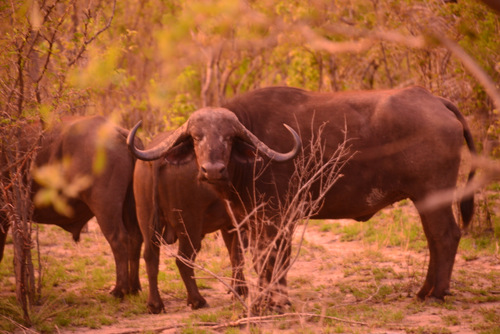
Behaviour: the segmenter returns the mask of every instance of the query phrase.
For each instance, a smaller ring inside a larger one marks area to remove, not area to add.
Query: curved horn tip
[[[294,138],[295,142],[293,149],[289,152],[284,154],[280,154],[279,157],[276,157],[272,159],[279,162],[287,161],[295,157],[299,152],[301,147],[302,147],[302,142],[299,135],[298,134],[293,128],[284,123],[283,122],[283,126],[291,133]]]
[[[286,129],[292,133],[296,133],[296,131],[290,126],[285,123],[283,123],[283,125]]]
[[[142,126],[142,122],[144,121],[140,120],[136,123],[136,124],[133,129],[137,130],[138,128]]]
[[[142,124],[142,120],[139,120],[136,124],[131,130],[127,138],[127,145],[131,145],[133,143],[133,139],[135,139],[135,135],[138,129]]]
[[[282,125],[290,131],[290,130],[294,131],[293,128],[292,128],[288,125],[286,123],[282,123]]]
[[[302,142],[299,135],[298,134],[293,128],[285,123],[283,123],[283,126],[293,135],[296,140],[297,148],[300,148],[302,146]]]

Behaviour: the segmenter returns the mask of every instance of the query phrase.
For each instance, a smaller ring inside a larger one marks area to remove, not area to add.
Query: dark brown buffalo
[[[172,243],[179,239],[177,265],[187,290],[187,304],[194,309],[207,306],[207,302],[201,295],[196,284],[193,267],[185,261],[195,261],[196,255],[200,251],[202,240],[206,234],[220,230],[229,252],[233,269],[233,286],[239,295],[245,295],[247,290],[244,281],[244,277],[241,268],[242,262],[238,238],[234,237],[236,233],[230,233],[233,227],[224,207],[223,203],[209,185],[195,181],[198,171],[196,162],[188,157],[180,163],[177,159],[182,159],[183,151],[177,151],[163,159],[150,162],[138,161],[135,168],[134,177],[134,192],[136,203],[138,219],[145,243],[144,255],[149,283],[148,310],[152,313],[158,313],[165,309],[158,290],[159,252],[161,242]],[[162,133],[152,140],[148,147],[153,147],[168,138],[169,133]],[[172,164],[168,163],[170,159],[174,160]]]
[[[119,298],[128,293],[137,293],[141,288],[138,274],[142,237],[138,226],[133,195],[132,181],[135,159],[127,149],[126,142],[128,131],[113,124],[100,116],[92,117],[73,117],[65,118],[51,129],[43,133],[36,157],[35,166],[40,167],[59,163],[65,158],[67,162],[60,170],[68,184],[82,176],[90,176],[90,186],[80,192],[77,197],[67,201],[73,212],[69,218],[55,211],[52,206],[34,208],[33,222],[56,225],[71,233],[75,241],[79,240],[81,230],[90,218],[95,216],[103,234],[111,246],[116,266],[116,284],[111,294]],[[9,223],[3,214],[0,223],[4,227],[0,229],[0,261],[3,254],[5,239]],[[35,181],[32,186],[33,195],[41,188]]]
[[[489,7],[493,9],[498,13],[500,14],[500,1],[498,0],[482,0],[482,2],[489,6]]]
[[[266,200],[283,199],[294,168],[293,162],[270,163],[254,184],[251,167],[237,152],[241,146],[248,145],[240,135],[242,125],[268,146],[278,151],[288,151],[291,146],[289,135],[280,124],[287,123],[299,131],[307,153],[312,134],[324,124],[325,159],[329,158],[344,139],[344,130],[346,125],[348,140],[355,155],[342,170],[343,176],[326,195],[324,205],[315,218],[349,218],[364,221],[383,208],[397,201],[408,198],[414,202],[419,212],[430,251],[430,260],[426,279],[417,296],[421,298],[432,297],[443,299],[449,292],[452,270],[461,233],[453,214],[451,203],[430,209],[419,204],[430,196],[444,190],[455,189],[464,138],[470,151],[475,152],[472,137],[464,118],[453,104],[447,100],[433,95],[421,87],[391,90],[327,93],[319,93],[284,87],[260,89],[234,98],[216,113],[208,109],[199,110],[167,140],[147,151],[133,150],[139,159],[156,159],[181,151],[195,155],[198,168],[198,180],[211,184],[237,208],[241,198],[243,204],[252,203],[249,194],[264,194]],[[473,197],[462,199],[461,212],[465,226],[469,223],[473,212]],[[129,145],[135,134],[133,129],[129,136]],[[282,298],[277,304],[288,302]],[[240,218],[244,210],[238,210]],[[280,283],[287,284],[284,277]]]

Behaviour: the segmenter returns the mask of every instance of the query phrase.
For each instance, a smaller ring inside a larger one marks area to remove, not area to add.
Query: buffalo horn
[[[129,149],[136,158],[146,161],[150,161],[158,159],[164,155],[178,140],[181,137],[186,136],[187,122],[173,132],[168,138],[152,148],[147,150],[141,150],[135,147],[134,141],[135,139],[135,135],[138,129],[142,123],[141,119],[134,127],[130,132],[127,138],[127,144]]]
[[[282,125],[294,136],[294,145],[293,149],[289,152],[285,153],[281,153],[277,152],[270,148],[259,139],[252,133],[247,129],[240,123],[240,134],[241,138],[251,143],[261,152],[272,160],[280,162],[282,161],[286,161],[295,157],[299,151],[301,147],[301,140],[299,136],[291,127],[286,124]]]

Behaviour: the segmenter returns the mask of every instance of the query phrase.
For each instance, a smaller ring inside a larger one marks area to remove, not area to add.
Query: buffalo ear
[[[193,143],[191,137],[177,144],[167,151],[164,157],[167,163],[177,165],[181,165],[186,164],[193,160],[195,157]]]
[[[257,159],[261,159],[257,155],[255,147],[240,139],[235,138],[233,142],[232,151],[232,155],[235,160],[241,163],[253,163]]]

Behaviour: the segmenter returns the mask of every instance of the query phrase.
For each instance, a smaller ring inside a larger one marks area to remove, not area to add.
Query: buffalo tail
[[[473,157],[477,156],[477,152],[474,143],[472,135],[469,127],[465,118],[458,109],[451,101],[441,98],[441,100],[448,109],[453,112],[462,125],[463,129],[463,134],[468,148],[472,156]],[[461,199],[460,206],[460,210],[464,229],[468,227],[472,219],[474,212],[474,194],[472,191],[469,195],[464,195]],[[475,169],[473,166],[469,172],[467,184],[470,184],[475,174]]]

